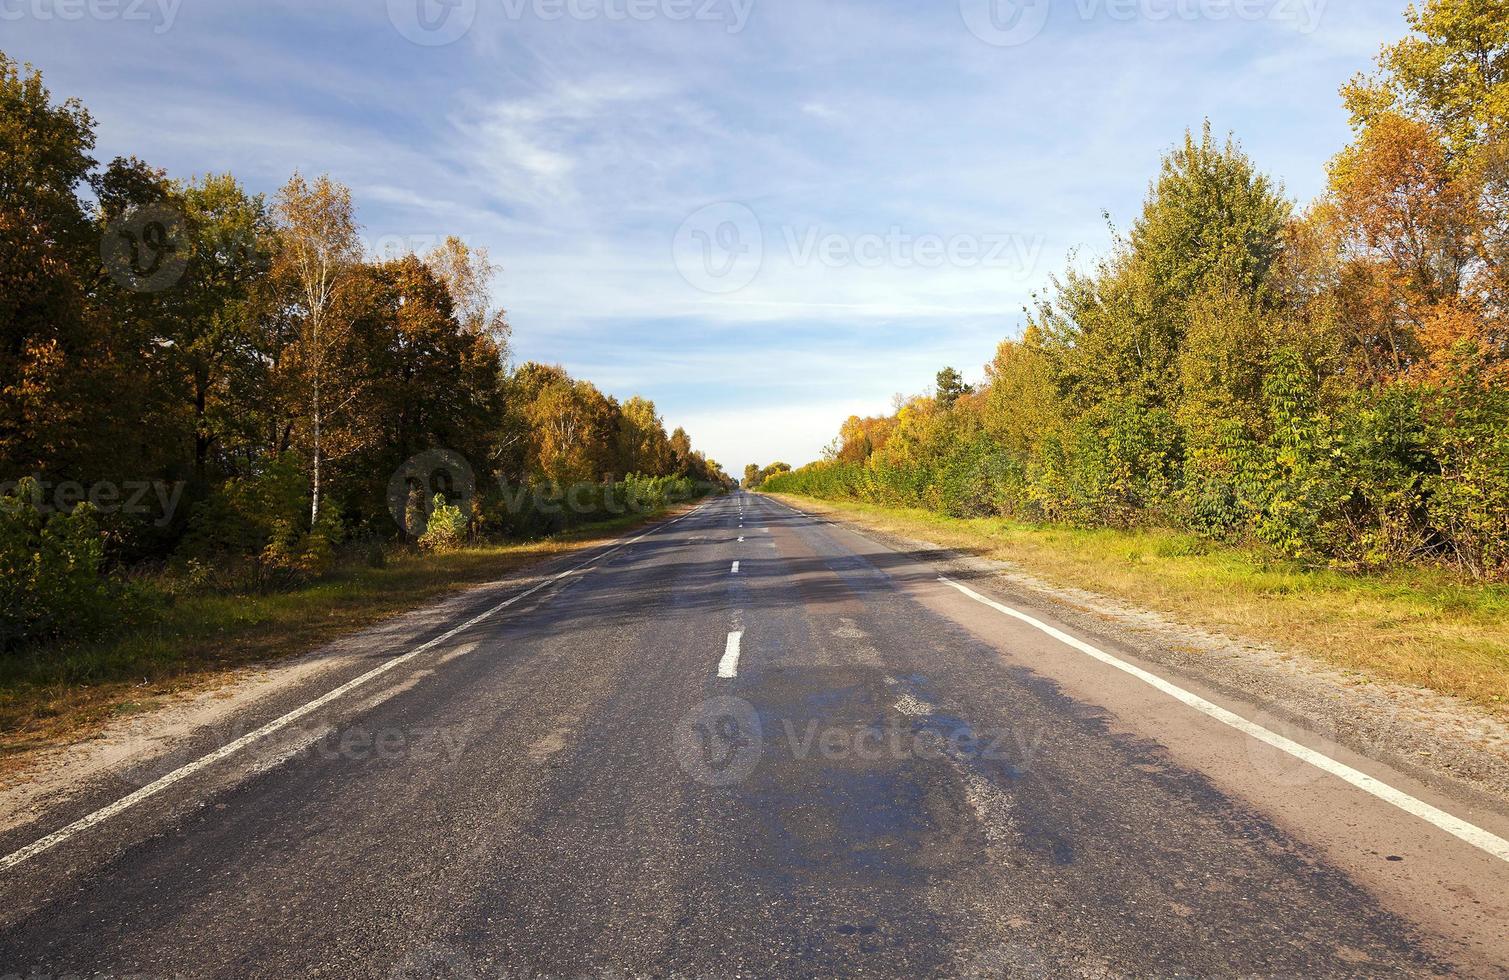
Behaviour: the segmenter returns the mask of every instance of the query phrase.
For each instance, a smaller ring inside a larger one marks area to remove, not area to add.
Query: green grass
[[[956,519],[921,510],[886,508],[846,501],[816,501],[800,496],[803,509],[829,512],[857,523],[1011,563],[1056,585],[1079,587],[1162,612],[1182,621],[1298,650],[1358,674],[1359,683],[1374,678],[1421,686],[1467,699],[1501,714],[1509,714],[1509,587],[1471,582],[1442,569],[1414,568],[1372,575],[1308,568],[1257,551],[1222,545],[1187,533],[1155,529],[1130,531],[1031,526],[1000,519]]]
[[[168,694],[211,684],[229,669],[299,653],[468,585],[493,580],[553,556],[586,547],[650,518],[628,515],[537,542],[480,546],[441,554],[397,553],[380,569],[352,560],[316,583],[294,589],[247,594],[195,593],[169,602],[151,625],[128,630],[103,642],[69,644],[0,659],[0,759],[87,736],[110,718],[152,709]]]

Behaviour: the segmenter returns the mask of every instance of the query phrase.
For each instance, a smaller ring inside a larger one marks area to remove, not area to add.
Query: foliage
[[[338,513],[328,508],[314,526],[309,525],[309,488],[299,458],[288,452],[257,474],[229,479],[193,508],[186,532],[174,556],[178,563],[216,569],[211,581],[220,587],[261,589],[307,581],[327,572],[334,560],[334,550],[345,534]]]
[[[935,396],[906,400],[892,417],[848,420],[825,460],[763,482],[764,489],[927,509],[953,516],[993,515],[1090,527],[1165,526],[1253,546],[1308,564],[1375,570],[1408,562],[1441,562],[1478,578],[1509,578],[1509,190],[1509,7],[1497,0],[1431,0],[1406,14],[1416,34],[1383,51],[1377,76],[1357,78],[1344,92],[1357,135],[1331,164],[1329,194],[1299,215],[1234,142],[1191,133],[1168,154],[1134,226],[1091,271],[1071,270],[1037,301],[1021,338],[1001,343],[980,393],[967,391],[952,368],[939,373]]]
[[[0,654],[43,641],[92,636],[106,625],[120,591],[102,576],[102,541],[92,507],[85,502],[69,513],[48,512],[36,480],[21,480],[13,492],[0,496]]]
[[[466,539],[467,521],[460,508],[447,502],[444,494],[436,494],[433,499],[425,529],[418,541],[420,549],[428,551],[444,551],[453,550],[464,544]]]
[[[792,470],[791,465],[783,462],[776,462],[763,467],[758,464],[747,464],[741,485],[746,489],[757,489],[769,479]]]
[[[654,513],[668,506],[693,500],[723,488],[723,483],[710,484],[679,476],[630,474],[620,481],[586,482],[563,486],[538,483],[526,486],[501,486],[485,495],[481,505],[481,526],[496,535],[518,540],[528,540],[550,536],[586,524],[619,518],[626,515]]]
[[[230,173],[178,180],[133,157],[97,164],[93,119],[77,100],[54,101],[37,72],[0,54],[0,480],[39,479],[31,488],[79,485],[121,500],[121,487],[176,487],[166,514],[131,504],[93,512],[47,499],[7,515],[6,642],[36,643],[92,626],[96,611],[120,616],[126,596],[106,575],[166,565],[173,595],[194,590],[273,591],[328,576],[353,533],[384,561],[380,542],[417,538],[426,551],[452,547],[482,534],[531,536],[724,487],[728,480],[680,428],[669,434],[653,402],[634,396],[623,403],[557,367],[510,365],[508,318],[491,302],[494,265],[485,251],[452,237],[425,255],[365,255],[351,190],[329,176],[294,175],[272,196],[251,193]],[[390,476],[441,448],[474,470],[460,476],[476,494],[455,493],[436,509],[391,500]],[[506,487],[526,487],[523,507],[498,507]],[[146,281],[141,265],[170,274]],[[583,506],[555,506],[575,494]]]

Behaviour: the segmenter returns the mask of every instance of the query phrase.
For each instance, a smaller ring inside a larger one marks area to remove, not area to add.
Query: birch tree
[[[492,262],[486,248],[470,246],[457,236],[451,236],[423,257],[423,263],[447,286],[457,320],[464,332],[487,335],[499,348],[501,358],[507,364],[510,329],[504,309],[493,307],[491,284],[501,268]]]
[[[296,172],[276,197],[275,211],[280,233],[279,268],[291,286],[298,309],[300,364],[308,385],[311,438],[311,524],[319,522],[326,433],[329,416],[350,401],[354,393],[332,391],[333,369],[340,359],[340,345],[348,339],[349,326],[340,315],[340,294],[363,258],[349,189],[324,175],[311,182]]]

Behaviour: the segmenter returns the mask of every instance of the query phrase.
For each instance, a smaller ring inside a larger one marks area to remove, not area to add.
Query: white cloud
[[[1079,243],[1104,248],[1103,208],[1124,227],[1135,213],[1163,150],[1207,116],[1239,134],[1257,161],[1302,196],[1321,186],[1324,163],[1348,135],[1335,89],[1404,27],[1397,6],[1369,0],[1330,0],[1314,34],[1263,24],[1085,22],[1059,16],[1035,42],[1007,51],[981,43],[966,30],[956,6],[761,0],[741,34],[706,23],[511,20],[486,2],[466,39],[441,50],[413,46],[392,29],[380,1],[268,2],[253,10],[237,4],[186,4],[173,28],[161,37],[120,24],[7,22],[6,53],[41,64],[55,93],[82,98],[100,120],[100,156],[134,153],[179,175],[231,169],[257,190],[273,190],[292,169],[330,172],[353,187],[369,239],[457,235],[488,248],[504,270],[496,285],[524,355],[564,363],[616,392],[652,394],[725,464],[811,459],[850,411],[883,411],[891,391],[918,391],[943,363],[971,372],[1020,321],[1020,308]],[[1015,235],[1042,245],[1015,268],[834,265],[794,255],[787,236],[835,235],[851,243],[895,228],[911,235]],[[763,270],[746,288],[727,296],[698,292],[677,272],[671,245],[680,223],[707,204],[740,201],[756,213],[766,238]]]

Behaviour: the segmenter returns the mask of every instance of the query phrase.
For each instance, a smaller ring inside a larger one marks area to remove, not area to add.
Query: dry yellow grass
[[[929,512],[793,497],[804,509],[989,558],[1006,561],[1053,584],[1081,588],[1124,600],[1185,622],[1294,649],[1359,675],[1420,686],[1475,702],[1501,715],[1509,714],[1509,589],[1465,581],[1439,569],[1412,569],[1372,576],[1305,568],[1253,552],[1170,531],[1085,530],[1028,526],[998,519],[957,520]]]

